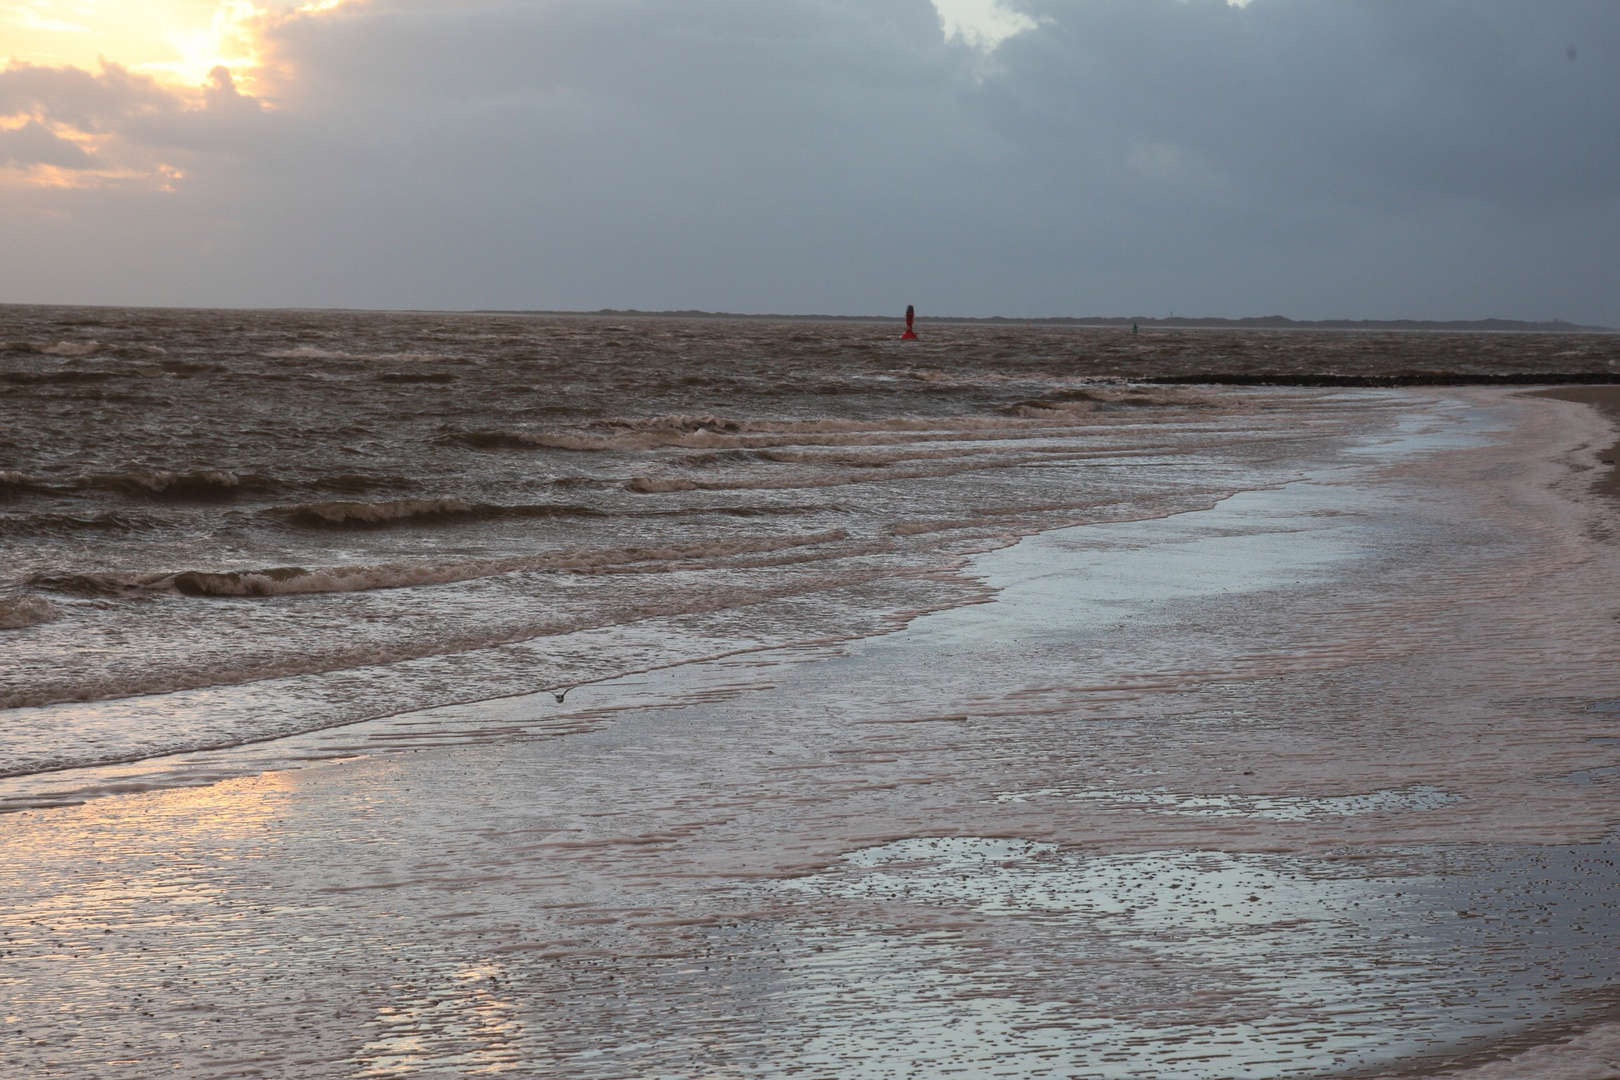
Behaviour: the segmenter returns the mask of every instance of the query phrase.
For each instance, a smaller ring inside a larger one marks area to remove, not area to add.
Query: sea
[[[0,709],[0,776],[112,763],[278,736],[449,702],[551,689],[726,652],[865,635],[920,611],[972,601],[980,591],[951,574],[963,555],[1066,524],[1152,517],[1210,504],[1265,470],[1278,479],[1296,471],[1301,446],[1343,429],[1324,391],[1234,394],[1139,381],[1215,369],[1311,372],[1325,351],[1348,372],[1399,370],[1408,335],[1154,334],[947,324],[905,343],[886,323],[623,317],[180,311],[0,307]],[[1612,339],[1536,336],[1512,343],[1546,365],[1606,365]],[[1429,363],[1454,357],[1456,341],[1424,342]]]
[[[670,1020],[632,1054],[605,981],[572,1005],[619,1049],[534,1013],[479,1036],[481,979],[529,978],[534,1001],[573,1001],[573,977],[443,956],[442,986],[402,1029],[397,995],[365,1020],[368,1041],[298,1075],[791,1075],[793,1062],[846,1075],[1047,1075],[1334,1075],[1444,1051],[1476,1066],[1495,1032],[1546,1032],[1605,1011],[1620,920],[1603,903],[1527,953],[1434,929],[1435,910],[1537,904],[1547,861],[1600,877],[1607,810],[1590,799],[1609,775],[1585,758],[1609,721],[1596,555],[1602,527],[1515,495],[1478,514],[1435,490],[1488,492],[1524,474],[1526,406],[1467,381],[1614,379],[1620,344],[1612,335],[1144,329],[1004,321],[920,322],[915,342],[894,321],[588,314],[168,310],[0,306],[0,812],[20,853],[77,851],[91,831],[52,832],[53,814],[118,813],[127,800],[251,780],[283,767],[473,745],[515,831],[559,836],[622,804],[651,820],[700,789],[694,769],[739,792],[817,738],[912,740],[835,751],[794,803],[732,793],[768,826],[687,848],[723,863],[766,834],[780,888],[768,905],[942,905],[1032,919],[996,961],[994,989],[972,983],[973,950],[932,960],[947,923],[813,921],[778,939],[729,921],[667,879],[706,937],[699,946],[549,945],[551,957],[681,957],[634,1007],[741,994],[690,965],[728,951],[759,977],[771,948],[840,956],[868,1003],[851,1014],[825,979],[794,1006],[797,1057],[772,1062],[761,1028]],[[1187,947],[1228,974],[1181,985],[1142,942],[1186,935],[1168,898],[1188,880],[1211,910],[1290,897],[1250,969],[1218,933]],[[707,717],[682,771],[619,765],[511,774],[537,745],[579,746],[665,709]],[[278,1038],[260,1033],[223,1058],[161,1042],[127,1060],[29,1054],[7,1060],[135,1076],[165,1060],[183,1075],[226,1075]],[[86,919],[71,882],[102,856],[83,850],[43,886],[15,859],[7,928]],[[18,1033],[64,1014],[46,938],[17,930],[38,968],[10,983]],[[464,788],[412,802],[422,851],[464,832]],[[930,793],[819,819],[807,808],[866,784]],[[1513,667],[1525,644],[1458,598],[1551,630],[1544,664]],[[1081,916],[1096,932],[1035,984],[1049,930]],[[388,983],[325,969],[306,977],[342,1009]],[[1584,778],[1544,806],[1502,764]],[[593,894],[550,905],[621,919],[659,905]],[[1257,1027],[1235,1019],[1267,984],[1303,996]],[[485,860],[466,873],[496,893],[540,887]],[[644,864],[603,854],[592,873],[627,890]],[[1464,767],[1485,716],[1509,748]],[[638,825],[656,846],[703,832],[686,809],[680,827]],[[1565,471],[1595,467],[1596,434],[1562,449]],[[936,1004],[983,1001],[972,1036]],[[735,1072],[676,1067],[677,1050],[734,1062]],[[98,977],[169,989],[156,970],[122,968]],[[1209,1064],[1215,1043],[1254,1049],[1229,1068]],[[1549,989],[1581,966],[1580,1008]],[[930,1030],[908,1058],[885,1039]],[[1303,875],[1288,858],[1349,859]],[[214,960],[222,994],[242,953]],[[337,815],[306,835],[335,836],[354,821]],[[692,1050],[722,1028],[731,1050]],[[1080,1023],[1061,1009],[1099,994]],[[312,939],[348,934],[338,915]],[[1130,933],[1094,929],[1137,914]],[[1386,834],[1353,831],[1397,814]]]

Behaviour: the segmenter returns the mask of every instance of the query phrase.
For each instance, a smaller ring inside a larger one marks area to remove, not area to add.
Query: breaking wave
[[[754,449],[801,445],[828,446],[875,446],[958,440],[992,441],[1055,437],[1085,431],[1094,423],[1121,421],[1098,415],[1135,407],[1197,404],[1194,398],[1083,391],[1017,403],[998,416],[896,417],[872,420],[839,419],[742,421],[708,414],[606,419],[589,423],[584,429],[544,432],[488,429],[449,433],[439,440],[480,449],[547,449],[573,451],[635,451],[670,447],[705,450]]]
[[[805,535],[646,547],[565,550],[533,556],[448,563],[419,562],[322,568],[282,567],[236,571],[190,570],[169,574],[120,572],[34,576],[29,584],[83,596],[132,597],[168,592],[197,597],[263,597],[364,591],[437,585],[472,580],[525,570],[591,572],[617,568],[668,569],[691,568],[729,557],[807,547],[848,539],[848,533],[840,529]]]
[[[265,491],[275,486],[266,478],[254,475],[245,476],[226,470],[200,469],[186,472],[159,470],[146,471],[138,470],[81,477],[75,485],[82,489],[113,491],[132,496],[180,501],[223,501],[233,499],[245,491]]]
[[[32,479],[18,471],[0,471],[0,498],[13,498],[24,494],[41,492],[49,490],[49,486]]]
[[[1056,392],[1037,399],[1023,400],[1004,407],[1002,411],[1008,415],[1025,418],[1058,417],[1080,413],[1150,407],[1162,407],[1168,404],[1189,404],[1185,401],[1172,401],[1142,392],[1111,392],[1083,389]]]
[[[398,524],[507,518],[531,518],[596,516],[602,512],[586,506],[563,504],[502,505],[494,504],[472,504],[458,498],[402,500],[376,503],[354,502],[320,502],[272,508],[264,512],[292,524],[316,527],[380,527]]]

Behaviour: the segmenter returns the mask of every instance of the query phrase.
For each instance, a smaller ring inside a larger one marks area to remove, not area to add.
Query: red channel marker
[[[903,340],[917,340],[917,335],[914,330],[913,326],[915,313],[913,305],[908,305],[906,311],[906,329],[901,338]]]

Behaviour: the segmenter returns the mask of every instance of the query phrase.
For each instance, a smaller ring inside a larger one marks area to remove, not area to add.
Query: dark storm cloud
[[[1620,183],[1620,108],[1620,10],[1601,2],[1538,5],[1484,0],[1393,3],[1332,0],[1259,0],[1246,10],[1215,3],[1069,2],[1032,6],[1049,20],[1045,30],[1008,43],[1006,91],[1028,108],[1008,112],[1009,121],[1042,138],[1061,131],[1113,140],[1136,132],[1197,153],[1234,179],[1372,203],[1435,196],[1537,204],[1614,198]],[[1567,55],[1572,42],[1581,42],[1587,59],[1578,64]]]
[[[127,193],[5,194],[54,212],[13,231],[15,242],[67,251],[107,229],[127,263],[151,268],[130,288],[112,259],[104,279],[40,278],[81,288],[76,298],[447,306],[612,306],[871,311],[922,300],[925,310],[1015,314],[1156,311],[1317,316],[1554,316],[1620,322],[1611,252],[1620,232],[1620,6],[1594,2],[1278,0],[1022,0],[1014,6],[1038,24],[986,51],[946,37],[929,0],[613,0],[444,4],[380,0],[277,22],[265,42],[278,71],[257,102],[224,83],[186,101],[124,74],[0,74],[0,109],[103,131],[134,155],[174,154],[188,181],[156,199],[160,230],[132,226]]]

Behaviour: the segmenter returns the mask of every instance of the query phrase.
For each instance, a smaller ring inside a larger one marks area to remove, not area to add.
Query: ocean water
[[[1613,430],[1585,407],[1494,390],[1342,390],[1153,384],[1221,363],[1295,373],[1547,365],[1606,364],[1602,339],[1432,338],[1345,335],[1129,334],[985,325],[928,328],[914,345],[880,323],[3,309],[5,482],[0,805],[0,1063],[21,1075],[411,1077],[481,1074],[568,1076],[1603,1077],[1619,1041],[1618,774],[1614,510],[1589,492]]]
[[[1284,478],[1359,421],[1329,392],[1152,387],[1126,380],[1219,361],[1241,337],[1214,335],[1189,359],[1186,335],[1148,343],[1117,332],[947,326],[903,344],[886,324],[473,316],[186,312],[0,308],[0,609],[0,776],[127,760],[282,735],[431,705],[570,685],[712,654],[868,634],[919,612],[980,598],[978,586],[953,574],[963,555],[1058,525],[1160,516],[1208,504],[1242,486]]]

